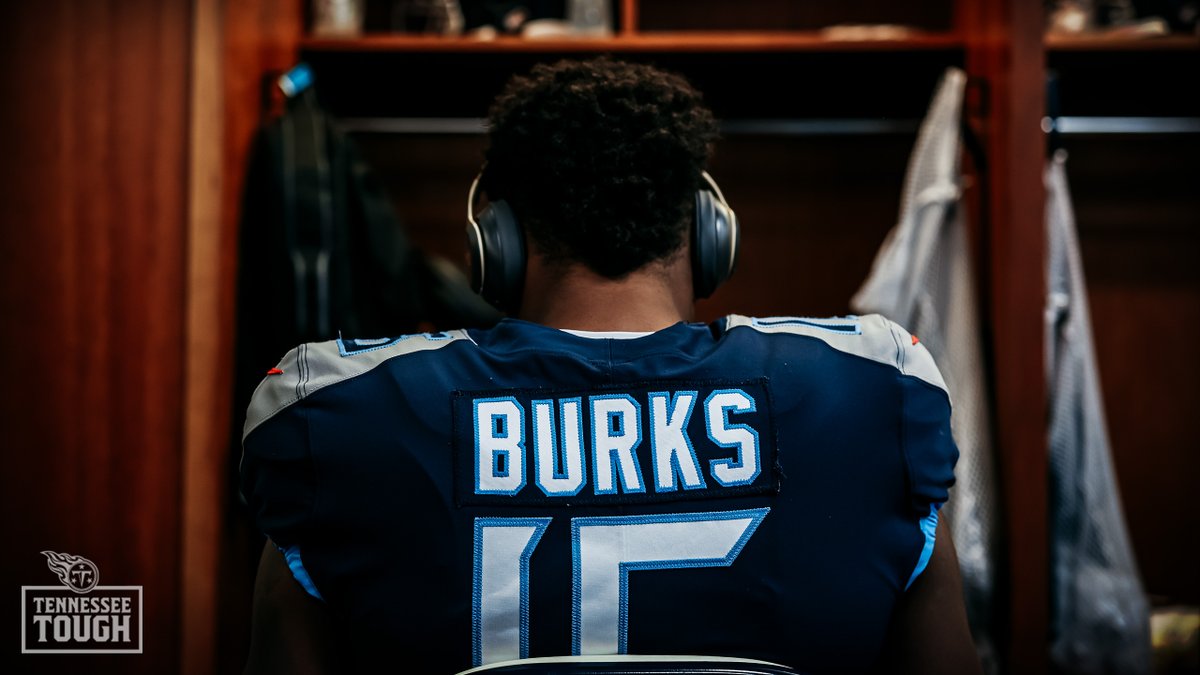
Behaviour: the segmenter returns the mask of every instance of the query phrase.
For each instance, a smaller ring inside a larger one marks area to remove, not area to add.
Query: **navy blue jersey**
[[[439,673],[526,656],[631,653],[728,655],[760,658],[815,672],[863,671],[877,659],[895,605],[931,557],[937,510],[947,498],[958,453],[950,436],[950,404],[941,378],[927,350],[903,329],[879,316],[818,319],[727,317],[710,325],[681,323],[639,338],[594,338],[509,319],[492,329],[306,344],[290,352],[255,392],[244,433],[243,489],[260,527],[282,550],[298,582],[337,617],[347,652],[370,662],[379,655]]]

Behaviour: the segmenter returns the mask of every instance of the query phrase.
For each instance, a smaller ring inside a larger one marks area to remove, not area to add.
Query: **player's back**
[[[946,499],[956,453],[949,434],[949,401],[928,352],[903,330],[879,317],[754,319],[732,316],[710,325],[682,323],[643,337],[584,336],[510,319],[493,329],[304,345],[292,351],[255,394],[246,427],[243,486],[261,527],[284,551],[296,577],[338,617],[347,650],[353,654],[401,653],[433,673],[525,656],[627,652],[750,656],[817,672],[865,669],[878,655],[894,605],[931,553],[935,508]]]

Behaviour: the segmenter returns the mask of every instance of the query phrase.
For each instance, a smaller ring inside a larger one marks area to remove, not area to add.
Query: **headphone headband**
[[[486,163],[476,175],[472,182],[469,190],[467,208],[467,223],[473,230],[474,237],[468,236],[468,242],[474,239],[476,251],[472,251],[473,255],[472,261],[478,261],[478,275],[481,281],[486,277],[486,257],[484,253],[483,235],[474,215],[474,207],[477,189],[482,177]],[[475,288],[476,292],[480,292],[480,288]]]

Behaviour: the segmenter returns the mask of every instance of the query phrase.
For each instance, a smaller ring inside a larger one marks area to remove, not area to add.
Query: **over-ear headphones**
[[[514,310],[519,306],[524,282],[526,254],[524,234],[510,206],[502,200],[493,201],[477,215],[474,211],[478,186],[483,175],[482,170],[472,182],[468,196],[466,227],[472,288],[488,302],[500,309]],[[735,268],[739,244],[739,225],[735,213],[726,201],[715,181],[707,172],[701,171],[707,187],[697,191],[690,239],[694,294],[697,299],[707,298],[732,275]]]

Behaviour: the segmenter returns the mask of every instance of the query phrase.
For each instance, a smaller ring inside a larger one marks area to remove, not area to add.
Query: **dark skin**
[[[520,318],[556,328],[596,331],[656,331],[693,317],[693,299],[690,263],[686,246],[672,258],[645,266],[620,280],[607,279],[579,265],[550,265],[538,254],[535,242],[529,242],[530,255]],[[968,627],[954,545],[944,519],[938,523],[935,548],[927,568],[899,600],[880,660],[880,672],[932,675],[973,675],[983,673]],[[333,623],[324,604],[308,595],[293,578],[282,555],[270,541],[264,548],[255,587],[251,648],[246,674],[315,675],[338,671],[332,638]]]
[[[689,252],[686,246],[668,260],[651,263],[619,280],[608,279],[581,265],[548,264],[543,256],[538,254],[535,241],[527,241],[531,254],[526,269],[526,279],[519,318],[556,328],[595,331],[656,331],[693,318],[694,304]]]
[[[245,669],[245,674],[290,673],[296,675],[316,675],[339,672],[332,636],[334,624],[325,605],[308,594],[295,580],[282,554],[269,540],[262,551],[254,591],[250,653]]]
[[[926,569],[901,597],[896,608],[880,660],[879,673],[889,673],[944,675],[974,675],[983,673],[968,626],[956,553],[949,528],[944,518],[939,520],[933,554]]]

